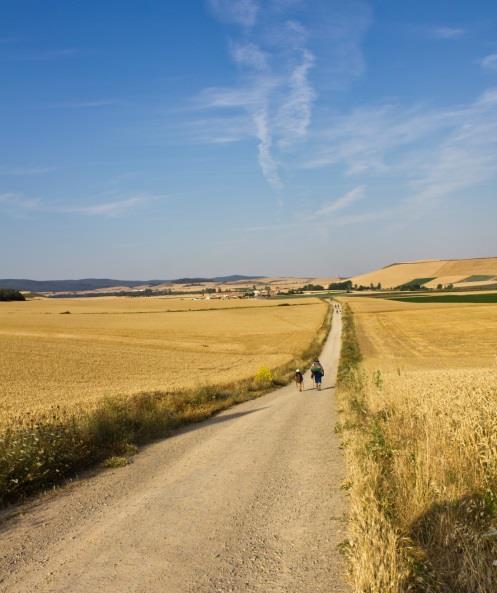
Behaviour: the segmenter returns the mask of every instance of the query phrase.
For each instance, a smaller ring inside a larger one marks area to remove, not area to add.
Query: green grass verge
[[[306,368],[320,352],[331,328],[331,307],[328,307],[324,320],[313,341],[295,360],[252,378],[225,385],[205,385],[197,388],[174,393],[157,391],[137,394],[131,397],[102,399],[94,409],[71,411],[57,407],[42,415],[22,415],[0,434],[0,505],[16,502],[38,491],[51,487],[65,479],[107,460],[107,465],[116,467],[139,445],[167,436],[172,430],[189,423],[199,422],[235,404],[258,397],[291,381],[296,367]]]
[[[461,282],[479,282],[491,280],[497,280],[497,277],[494,275],[472,275],[462,280]]]
[[[394,586],[383,587],[387,583],[391,585],[389,574],[393,567],[389,565],[391,559],[385,554],[387,545],[375,531],[378,515],[387,527],[386,534],[394,520],[395,510],[392,505],[390,471],[392,458],[390,445],[385,438],[383,427],[388,417],[383,413],[375,414],[369,409],[365,395],[365,375],[361,368],[362,357],[355,329],[354,318],[350,307],[344,306],[343,313],[342,347],[338,375],[339,420],[334,431],[342,436],[342,446],[345,450],[349,475],[345,485],[351,496],[351,510],[349,530],[350,538],[341,543],[341,550],[347,559],[353,591],[373,593],[408,593]],[[378,373],[376,380],[381,383],[382,377]],[[413,588],[413,593],[419,593]]]
[[[307,299],[314,298],[325,299],[332,298],[337,295],[337,291],[333,292],[329,291],[321,291],[316,293],[306,294],[283,294],[279,295],[271,296],[269,300],[272,301],[276,300],[297,299]],[[303,305],[308,303],[300,303]],[[344,290],[340,292],[345,292]]]
[[[362,359],[360,349],[355,330],[354,318],[349,305],[342,305],[343,312],[342,319],[342,343],[337,377],[338,381],[338,385],[348,382],[351,374],[356,372]]]
[[[392,300],[416,303],[497,303],[497,293],[485,293],[481,294],[477,293],[471,294],[450,294],[421,296],[414,296],[396,297],[389,299]]]
[[[426,278],[417,278],[396,287],[397,289],[402,290],[418,290],[431,281],[435,279],[435,277],[428,277]]]
[[[349,538],[339,546],[347,558],[353,591],[357,593],[488,593],[495,591],[495,574],[492,566],[495,535],[493,528],[497,514],[497,498],[495,488],[495,463],[480,464],[486,474],[484,488],[465,492],[462,497],[454,497],[450,489],[454,479],[448,469],[443,491],[434,481],[433,503],[413,521],[406,524],[405,511],[411,497],[415,498],[417,485],[414,471],[399,471],[402,461],[410,466],[418,463],[416,443],[413,432],[418,422],[421,430],[424,420],[422,415],[412,417],[393,405],[375,406],[373,384],[378,393],[385,388],[383,374],[377,370],[368,378],[361,364],[361,355],[350,308],[344,305],[343,318],[342,349],[338,379],[338,396],[340,419],[334,430],[340,435],[347,459],[348,479],[343,485],[351,497]],[[479,464],[475,458],[475,474]],[[458,430],[456,420],[452,430]],[[424,488],[420,479],[419,488]]]

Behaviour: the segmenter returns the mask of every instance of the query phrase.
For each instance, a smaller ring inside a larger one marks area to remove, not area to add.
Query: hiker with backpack
[[[300,369],[296,369],[295,374],[295,381],[298,391],[302,392],[304,387],[304,377]]]
[[[318,359],[315,359],[311,367],[311,375],[317,390],[321,390],[322,378],[324,375],[324,371],[323,367]]]

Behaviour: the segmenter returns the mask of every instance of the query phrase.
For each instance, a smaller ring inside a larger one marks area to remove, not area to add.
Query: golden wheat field
[[[417,279],[428,279],[433,278],[433,280],[425,282],[426,287],[436,288],[438,284],[445,285],[451,283],[458,287],[495,284],[497,276],[497,258],[491,257],[489,258],[480,258],[453,260],[423,260],[410,262],[396,263],[374,271],[351,278],[352,283],[369,286],[371,282],[375,285],[381,283],[383,288],[392,288]],[[470,283],[463,281],[471,277]],[[488,275],[488,281],[484,278]]]
[[[354,314],[359,342],[366,364],[370,368],[395,369],[430,369],[472,367],[489,367],[497,364],[497,306],[490,304],[405,303],[383,299],[371,298],[350,298],[348,301]]]
[[[349,434],[354,446],[348,450],[349,472],[352,485],[352,572],[355,592],[400,593],[409,591],[428,593],[489,593],[497,591],[497,537],[487,535],[497,523],[497,364],[497,305],[400,303],[376,299],[348,299],[354,315],[356,332],[364,359],[362,364],[363,378],[355,380],[341,391],[345,417],[352,425],[358,418],[354,405],[365,411],[363,430],[352,430]]]
[[[190,299],[109,297],[80,299],[45,299],[16,303],[2,303],[0,310],[0,334],[2,345],[0,364],[0,418],[4,419],[15,413],[30,410],[42,410],[53,405],[73,406],[80,404],[87,406],[105,396],[126,395],[145,390],[172,390],[212,383],[220,384],[253,376],[263,364],[272,368],[289,362],[309,345],[323,321],[328,307],[317,299],[265,301],[250,300],[226,301],[195,301]]]
[[[353,277],[352,280],[354,284],[369,286],[370,283],[376,284],[380,282],[384,288],[392,288],[417,278],[425,278],[435,276],[443,263],[446,263],[438,260],[428,260],[426,261],[419,261],[395,264],[364,274]]]

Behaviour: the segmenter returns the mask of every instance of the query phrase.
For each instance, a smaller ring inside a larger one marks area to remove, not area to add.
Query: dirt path
[[[205,422],[183,430],[168,439],[145,448],[128,467],[107,471],[77,482],[60,492],[24,507],[16,516],[4,517],[0,527],[0,592],[5,593],[200,593],[222,592],[253,593],[327,593],[347,591],[342,578],[344,567],[336,546],[346,536],[344,496],[339,487],[344,477],[344,466],[338,440],[333,430],[336,419],[334,387],[342,321],[335,315],[332,331],[320,358],[326,371],[322,392],[311,391],[310,377],[306,377],[306,392],[297,393],[293,384],[258,399],[237,406]]]

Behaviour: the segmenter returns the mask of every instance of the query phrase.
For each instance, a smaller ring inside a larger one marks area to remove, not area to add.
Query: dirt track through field
[[[127,467],[102,472],[28,505],[16,514],[4,514],[0,527],[0,592],[5,593],[196,593],[226,592],[245,593],[330,593],[346,591],[343,562],[336,546],[346,537],[345,502],[340,485],[345,476],[344,464],[334,426],[336,419],[334,390],[342,321],[335,315],[332,331],[321,356],[326,372],[321,393],[311,389],[310,377],[306,376],[304,393],[296,392],[294,384],[232,408],[205,422],[181,430],[172,437],[147,447]]]

